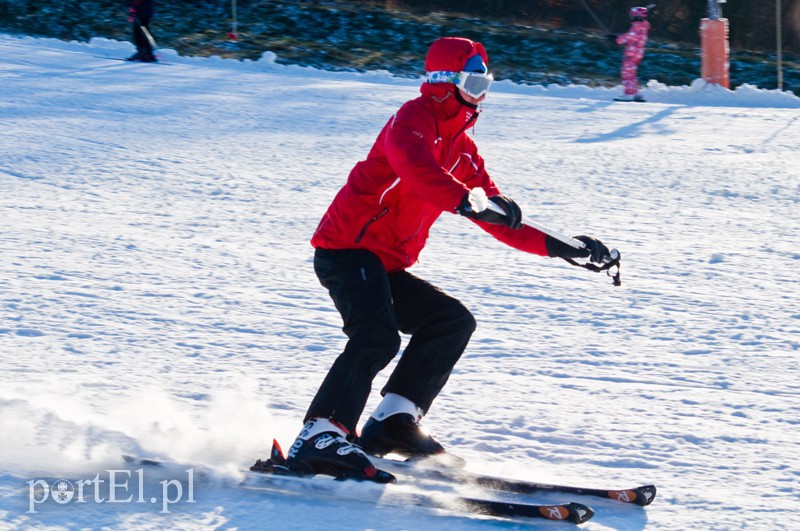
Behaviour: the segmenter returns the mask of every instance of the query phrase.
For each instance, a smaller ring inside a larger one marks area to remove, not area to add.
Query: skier
[[[151,38],[148,38],[149,32],[149,23],[154,13],[154,6],[155,0],[131,0],[128,21],[132,23],[133,37],[134,43],[137,49],[136,53],[127,59],[130,61],[149,62],[157,62],[151,42]]]
[[[634,7],[629,10],[629,15],[632,22],[631,26],[626,33],[619,35],[609,35],[609,39],[616,44],[625,46],[623,54],[623,61],[621,71],[621,76],[624,89],[624,96],[615,99],[617,101],[632,101],[641,102],[645,101],[639,92],[639,88],[637,76],[638,66],[644,57],[644,48],[647,41],[650,24],[647,20],[648,14],[648,7]]]
[[[444,212],[465,216],[498,240],[522,251],[549,257],[588,257],[599,264],[610,252],[599,240],[586,236],[577,237],[587,245],[581,251],[522,223],[521,208],[510,198],[502,194],[485,169],[484,162],[467,130],[473,126],[494,77],[488,71],[488,56],[482,44],[464,38],[446,37],[432,42],[425,60],[426,80],[421,87],[421,96],[404,104],[386,123],[365,160],[358,162],[324,214],[311,240],[315,272],[342,316],[348,342],[324,379],[305,416],[305,424],[288,453],[286,465],[293,472],[373,479],[386,472],[375,469],[366,455],[400,454],[410,456],[423,456],[445,452],[443,446],[419,425],[446,382],[476,327],[476,320],[461,302],[407,271],[416,263],[433,223]],[[399,353],[401,332],[412,336],[382,392],[383,398],[357,436],[356,427],[370,394],[373,378]],[[503,214],[485,207],[490,200]]]

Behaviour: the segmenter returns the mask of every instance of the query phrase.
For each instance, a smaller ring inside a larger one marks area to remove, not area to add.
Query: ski
[[[457,495],[447,497],[449,502],[445,503],[430,494],[426,494],[418,481],[409,481],[407,487],[419,487],[410,496],[413,504],[420,506],[432,506],[452,510],[454,505],[471,514],[508,518],[540,518],[581,524],[591,519],[594,513],[591,508],[583,504],[572,502],[557,504],[536,504],[486,499]],[[314,475],[297,473],[285,466],[286,460],[278,443],[274,440],[270,458],[263,461],[259,459],[250,469],[251,472],[282,478],[309,480],[313,481]],[[334,479],[341,481],[356,481],[368,483],[394,483],[395,477],[383,470],[378,470],[378,474],[373,478],[341,476]],[[315,485],[323,485],[318,481]],[[406,486],[402,480],[401,485]]]
[[[174,64],[160,60],[148,62],[140,61],[133,61],[126,58],[112,57],[107,56],[95,55],[94,57],[102,59],[110,60],[119,61],[131,64],[136,64],[140,63],[143,64],[157,64],[162,65],[171,66]]]
[[[123,454],[122,459],[128,464],[149,466],[158,467],[162,466],[163,462],[162,460],[156,458],[140,457],[135,456],[128,454]]]
[[[566,521],[576,524],[581,524],[591,519],[594,513],[590,507],[576,502],[571,502],[554,505],[543,505],[483,499],[467,498],[459,498],[458,501],[470,511],[476,514],[498,517],[513,518],[543,518],[551,520]]]
[[[469,514],[511,519],[532,518],[571,522],[575,524],[581,524],[591,519],[594,513],[591,508],[581,503],[571,502],[556,504],[536,504],[495,500],[457,495],[439,497],[425,493],[421,488],[418,488],[412,492],[397,492],[399,502],[405,499],[414,506],[439,508],[455,512],[462,511]],[[323,486],[325,480],[313,475],[298,474],[291,471],[284,466],[267,459],[266,461],[259,460],[250,468],[251,472],[273,477],[279,480],[284,479],[306,481],[308,487]],[[334,478],[339,481],[354,481],[374,483],[370,480],[351,477]],[[408,484],[411,487],[421,487],[421,485]],[[391,496],[392,490],[385,491]]]
[[[487,488],[520,494],[527,494],[545,492],[551,492],[566,493],[606,498],[625,503],[630,503],[642,506],[647,506],[654,500],[657,488],[653,485],[639,486],[627,489],[602,489],[540,483],[485,476],[478,476],[470,478],[475,484]]]
[[[612,499],[620,502],[646,506],[652,503],[658,491],[654,485],[647,485],[624,489],[603,489],[534,482],[530,481],[498,477],[470,472],[463,470],[444,467],[440,467],[433,461],[435,468],[426,464],[424,460],[396,461],[390,459],[372,458],[374,464],[390,472],[416,477],[424,477],[432,480],[474,485],[489,489],[517,494],[552,493],[566,493]]]

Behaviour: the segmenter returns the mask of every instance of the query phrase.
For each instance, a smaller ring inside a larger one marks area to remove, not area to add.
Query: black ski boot
[[[142,62],[148,63],[151,62],[158,62],[157,57],[152,53],[138,52],[133,55],[127,58],[127,61]]]
[[[383,483],[396,482],[396,477],[375,467],[360,447],[348,441],[342,431],[335,429],[328,419],[312,419],[306,425],[288,452],[285,465],[292,473],[303,475],[325,474],[340,479],[360,479]]]
[[[388,417],[381,421],[371,416],[364,426],[360,437],[357,442],[366,453],[380,457],[390,453],[393,453],[409,457],[421,457],[445,453],[444,448],[434,437],[423,430],[413,415],[406,413],[398,413]]]

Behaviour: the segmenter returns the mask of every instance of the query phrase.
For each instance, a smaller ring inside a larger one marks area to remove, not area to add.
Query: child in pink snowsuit
[[[625,95],[634,97],[636,99],[642,99],[638,94],[639,87],[637,77],[638,66],[644,57],[644,48],[647,41],[650,24],[646,19],[648,14],[648,9],[644,7],[633,7],[630,11],[632,25],[627,32],[616,37],[615,42],[621,45],[625,45],[621,75]]]

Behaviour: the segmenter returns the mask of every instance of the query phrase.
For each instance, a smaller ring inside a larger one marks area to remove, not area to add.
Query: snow
[[[482,529],[565,528],[563,523],[514,523],[406,507],[371,487],[350,486],[327,498],[275,495],[241,487],[242,470],[267,454],[273,438],[288,446],[317,387],[344,343],[338,314],[313,274],[309,239],[330,200],[398,105],[416,96],[419,80],[395,78],[384,72],[348,73],[278,65],[269,51],[259,62],[184,57],[162,49],[163,65],[116,62],[134,51],[129,43],[98,39],[81,43],[0,35],[0,202],[3,228],[0,243],[0,529],[163,529]],[[790,529],[800,507],[800,292],[798,288],[800,204],[800,98],[747,85],[730,91],[698,82],[679,88],[648,82],[645,103],[613,103],[621,89],[495,84],[474,133],[492,176],[531,219],[565,233],[596,235],[622,252],[622,287],[614,287],[607,276],[507,248],[458,216],[442,215],[414,272],[456,296],[476,314],[478,331],[424,424],[477,472],[598,487],[655,483],[660,494],[648,509],[589,498],[580,499],[598,511],[584,529]],[[77,482],[124,469],[121,454],[157,456],[188,466],[139,468],[147,497],[120,486],[115,504],[86,492],[84,503],[30,502],[31,483]],[[365,416],[374,408],[387,371],[378,376]],[[541,496],[530,501],[577,499],[572,496]],[[337,496],[372,499],[344,504]]]

